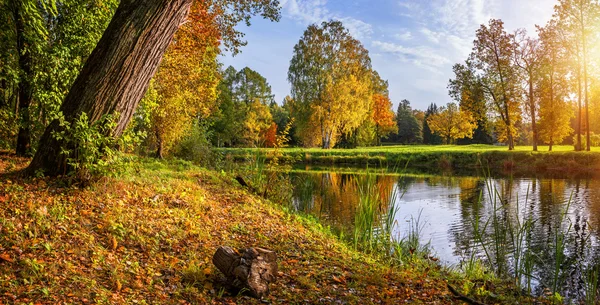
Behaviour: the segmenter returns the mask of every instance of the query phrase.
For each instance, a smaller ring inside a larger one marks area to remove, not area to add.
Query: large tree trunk
[[[583,67],[584,77],[584,87],[585,115],[586,137],[586,150],[591,151],[590,125],[589,118],[589,102],[588,83],[587,60],[587,54],[585,37],[584,36],[583,47],[583,53],[584,63]]]
[[[536,109],[535,105],[534,88],[532,77],[530,75],[529,86],[529,99],[531,115],[532,124],[533,140],[533,151],[538,151],[538,134],[536,122]]]
[[[72,122],[82,113],[86,113],[92,124],[108,114],[119,114],[113,136],[119,136],[125,129],[159,65],[162,57],[180,24],[184,22],[193,0],[122,0],[114,16],[95,49],[91,54],[73,85],[60,109],[67,122]],[[60,155],[60,149],[63,143],[53,138],[52,133],[60,129],[59,123],[56,119],[47,128],[40,142],[38,150],[29,167],[30,172],[41,170],[48,175],[60,175],[66,167],[64,156]]]
[[[581,69],[580,65],[577,67],[578,71],[577,75],[578,81],[578,106],[577,121],[577,138],[576,151],[579,151],[583,150],[581,139],[582,125],[582,86],[581,73]]]
[[[25,49],[26,42],[24,14],[23,9],[18,0],[13,12],[13,16],[15,23],[17,38],[17,47],[19,68],[21,73],[18,88],[18,102],[17,109],[19,109],[18,116],[19,127],[16,148],[16,155],[23,156],[31,153],[31,123],[29,111],[29,107],[32,103],[33,93],[31,82],[33,76],[31,62],[32,61],[30,51]]]

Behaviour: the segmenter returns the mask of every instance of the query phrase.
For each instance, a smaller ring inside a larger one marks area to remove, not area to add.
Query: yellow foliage
[[[450,103],[438,113],[430,116],[427,121],[431,131],[439,135],[449,144],[458,139],[465,138],[473,138],[473,130],[477,128],[475,120],[471,114],[465,111],[460,111],[455,103]]]
[[[196,2],[191,10],[188,22],[180,28],[165,55],[158,71],[154,79],[154,86],[157,93],[156,105],[151,112],[152,131],[157,140],[159,155],[168,150],[189,131],[195,118],[208,116],[214,110],[216,98],[216,88],[219,80],[217,56],[220,52],[219,47],[219,36],[215,16],[208,13],[204,8],[205,4],[201,2]]]
[[[270,111],[269,107],[261,102],[259,99],[255,99],[254,101],[248,105],[248,110],[245,122],[244,123],[244,131],[243,137],[247,145],[257,147],[261,146],[261,135],[270,128],[273,121]]]

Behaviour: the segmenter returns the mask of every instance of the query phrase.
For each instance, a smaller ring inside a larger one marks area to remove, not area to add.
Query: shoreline
[[[387,150],[379,152],[375,150],[367,151],[357,150],[330,150],[300,149],[280,149],[277,157],[280,162],[294,165],[341,166],[387,168],[428,170],[434,172],[441,172],[451,170],[489,170],[495,173],[524,175],[528,174],[571,175],[600,175],[600,151],[589,152],[559,151],[554,152],[506,151],[493,150],[489,151],[466,150],[462,151],[442,150],[420,151],[412,152]],[[236,162],[242,162],[256,156],[257,152],[264,153],[267,161],[273,159],[273,149],[266,149],[233,148],[233,149],[215,149],[224,159]]]

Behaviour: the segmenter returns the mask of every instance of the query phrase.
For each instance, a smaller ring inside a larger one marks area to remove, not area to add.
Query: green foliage
[[[460,109],[471,114],[477,123],[477,128],[475,129],[471,138],[460,139],[459,144],[492,144],[493,142],[488,119],[488,108],[482,78],[478,76],[472,62],[467,60],[465,64],[456,64],[453,68],[455,75],[455,79],[451,79],[448,87],[450,95],[455,101],[459,103]]]
[[[412,112],[412,109],[408,100],[402,100],[399,104],[398,109],[396,114],[396,118],[398,127],[398,131],[397,138],[396,142],[403,144],[415,144],[422,143],[423,139],[422,133],[422,129],[421,125],[416,118]]]
[[[48,0],[38,1],[26,0],[22,1],[7,0],[0,3],[0,19],[4,21],[0,26],[0,100],[0,121],[8,130],[1,131],[0,142],[12,144],[18,127],[31,128],[32,148],[36,146],[35,141],[40,137],[46,126],[57,114],[60,105],[86,60],[104,31],[118,4],[118,0],[80,0],[60,1]],[[20,89],[27,82],[33,98],[26,112],[32,118],[27,121],[23,115],[17,127],[16,113],[23,114],[17,104],[17,96]],[[24,24],[21,35],[17,34],[18,20]],[[23,43],[17,43],[20,38]],[[21,52],[17,51],[21,45]]]
[[[109,172],[109,168],[116,160],[116,154],[113,148],[117,143],[117,139],[110,135],[113,129],[116,125],[116,119],[112,116],[106,116],[90,125],[88,117],[85,113],[81,113],[71,124],[65,120],[63,116],[59,117],[60,131],[53,133],[52,136],[62,144],[60,154],[66,158],[66,166],[64,172],[75,176],[78,180],[86,181],[99,176],[104,175]]]
[[[5,108],[0,108],[0,149],[5,149],[12,148],[17,132],[17,128],[16,119],[14,114],[11,109]]]
[[[278,114],[276,124],[283,124],[277,128],[282,131],[289,120],[289,116],[284,109],[278,106],[274,101],[270,86],[265,78],[257,72],[247,67],[239,71],[230,66],[222,74],[222,79],[218,87],[219,94],[217,100],[218,108],[209,119],[212,123],[210,128],[212,142],[215,146],[222,147],[238,146],[242,145],[251,147],[262,146],[263,136],[273,121],[272,113]]]
[[[186,135],[177,145],[174,150],[174,156],[186,160],[199,164],[206,167],[215,167],[218,162],[218,154],[214,153],[210,141],[211,134],[210,127],[206,121],[195,121],[192,128]]]

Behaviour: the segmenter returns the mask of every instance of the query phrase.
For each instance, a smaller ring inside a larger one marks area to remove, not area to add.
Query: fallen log
[[[277,256],[275,252],[266,249],[258,248],[250,248],[238,251],[230,247],[222,246],[218,248],[213,257],[213,263],[225,276],[229,285],[242,290],[247,290],[252,297],[261,298],[269,294],[269,284],[275,281],[277,270]]]

